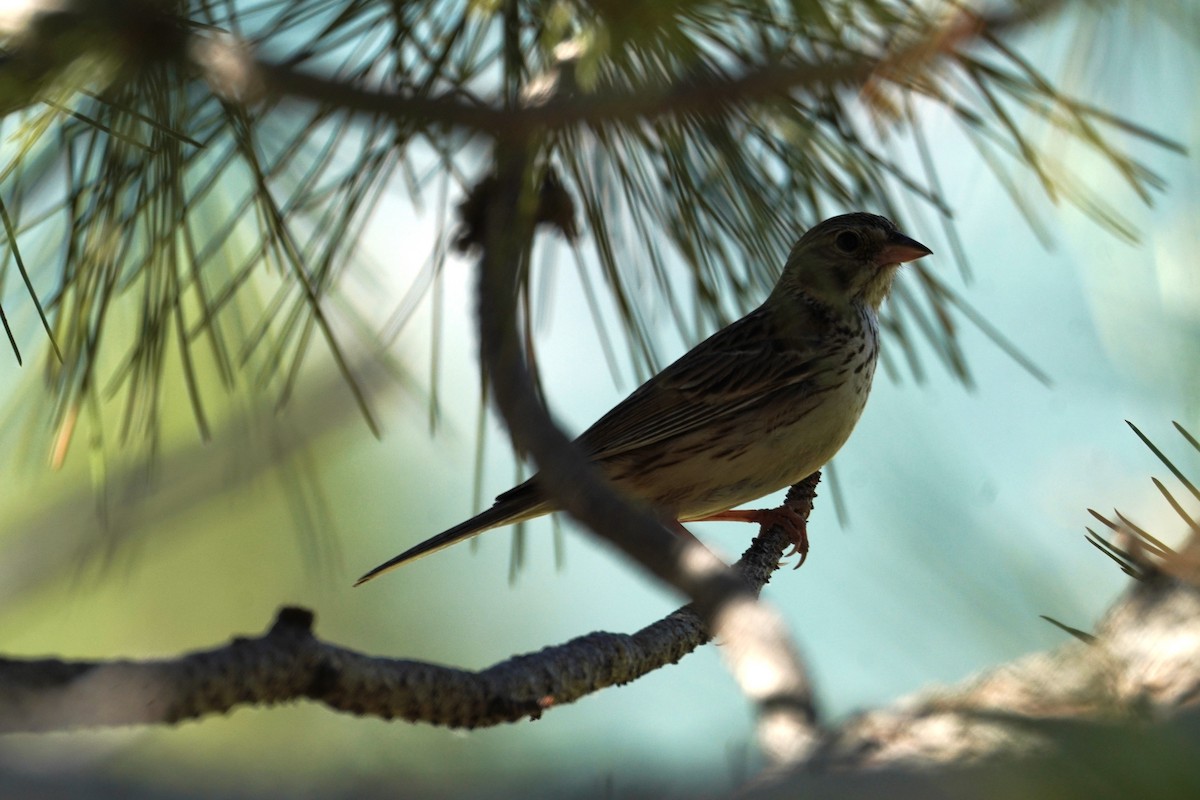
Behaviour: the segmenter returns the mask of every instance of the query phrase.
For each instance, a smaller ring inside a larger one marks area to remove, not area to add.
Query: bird
[[[880,349],[878,312],[901,264],[932,254],[932,250],[901,232],[890,219],[866,212],[854,212],[828,218],[804,232],[792,248],[774,288],[759,307],[710,336],[640,386],[576,438],[575,444],[609,481],[634,500],[649,506],[664,523],[685,534],[682,522],[725,520],[785,524],[802,561],[808,549],[804,520],[787,509],[738,509],[734,508],[799,482],[823,467],[847,441],[865,406]],[[545,494],[536,475],[497,497],[491,508],[414,546],[362,575],[356,586],[408,562],[492,529],[548,514],[557,509]]]

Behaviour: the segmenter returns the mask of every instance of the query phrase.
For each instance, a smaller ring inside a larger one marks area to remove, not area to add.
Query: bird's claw
[[[805,563],[808,554],[807,541],[805,541],[803,547],[796,545],[793,551],[788,555],[793,555],[797,552],[800,552],[800,557],[793,570],[798,569]]]
[[[793,569],[799,569],[806,561],[809,550],[809,545],[805,524],[797,528],[789,528],[787,532],[790,536],[792,549],[784,554],[786,558],[797,554],[801,557]]]
[[[809,550],[809,543],[807,533],[807,521],[805,517],[790,507],[785,505],[780,508],[762,511],[762,526],[766,528],[777,526],[788,535],[792,549],[784,553],[784,559],[799,553],[800,559],[793,569],[797,569],[805,563]]]

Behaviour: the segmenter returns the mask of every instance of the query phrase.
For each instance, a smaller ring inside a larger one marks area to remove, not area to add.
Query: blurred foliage
[[[518,0],[367,3],[350,1],[78,0],[8,33],[0,45],[0,107],[7,108],[0,151],[0,210],[6,234],[0,288],[15,264],[54,341],[45,363],[60,462],[82,414],[102,449],[108,405],[121,399],[120,439],[154,440],[160,426],[166,374],[181,375],[198,429],[208,435],[207,395],[238,387],[243,375],[287,398],[315,340],[323,341],[372,428],[374,419],[354,366],[355,355],[398,333],[444,270],[452,232],[449,205],[488,178],[481,131],[454,124],[436,109],[515,109],[529,105],[541,81],[555,84],[547,103],[566,99],[583,111],[545,129],[539,156],[584,218],[575,260],[603,337],[602,307],[611,302],[639,375],[659,368],[650,321],[663,306],[689,342],[740,315],[765,294],[797,232],[831,213],[863,207],[911,222],[938,216],[965,278],[970,269],[937,177],[937,143],[929,140],[925,120],[946,113],[962,128],[1035,229],[1040,221],[1018,188],[1020,173],[1030,173],[1050,200],[1074,204],[1119,236],[1137,236],[1123,214],[1042,144],[1066,137],[1096,151],[1145,203],[1163,183],[1133,155],[1142,144],[1179,149],[1166,139],[1078,98],[1064,95],[1019,52],[1012,36],[1066,8],[1086,13],[1112,4],[1087,2],[970,4],[957,0],[723,1]],[[439,240],[382,337],[364,330],[357,346],[345,339],[355,329],[352,309],[330,319],[338,277],[355,264],[357,237],[385,188],[401,185],[416,210],[433,203]],[[964,383],[971,376],[957,336],[961,322],[975,324],[1038,374],[956,291],[922,264],[899,286],[884,323],[914,377],[922,376],[922,342]],[[230,38],[251,44],[262,63],[406,100],[438,100],[424,115],[355,111],[338,102],[298,102],[221,91],[199,43]],[[526,291],[526,324],[544,300]],[[1031,124],[1057,135],[1031,137]],[[884,364],[899,376],[894,354]]]

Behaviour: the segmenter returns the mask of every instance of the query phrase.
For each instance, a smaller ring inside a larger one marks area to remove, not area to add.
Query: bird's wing
[[[774,399],[780,391],[795,394],[802,384],[812,384],[819,370],[825,369],[814,346],[803,340],[783,339],[775,328],[772,317],[760,309],[716,333],[647,382],[590,427],[577,439],[577,443],[594,462],[603,460],[713,425],[725,418]]]

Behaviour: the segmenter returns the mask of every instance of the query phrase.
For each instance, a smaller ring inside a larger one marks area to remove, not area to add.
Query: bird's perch
[[[256,638],[239,637],[221,647],[162,660],[73,662],[51,659],[0,659],[0,732],[66,730],[80,728],[174,723],[249,706],[261,707],[309,699],[347,713],[462,728],[485,727],[539,716],[553,706],[567,704],[607,687],[626,683],[675,662],[712,638],[701,617],[691,606],[686,606],[633,634],[596,632],[474,672],[427,663],[370,656],[319,640],[312,631],[313,613],[299,608],[283,608],[267,632]],[[769,579],[790,541],[784,530],[768,528],[755,539],[734,568],[750,592],[757,594]],[[805,518],[811,510],[819,473],[793,488],[785,502]]]

